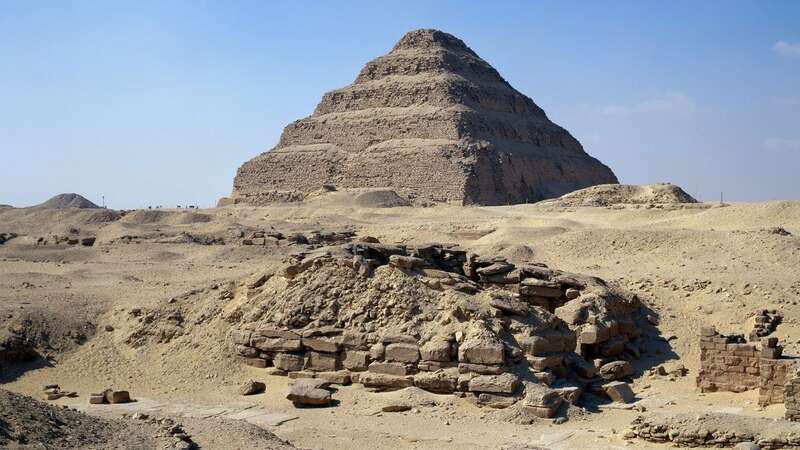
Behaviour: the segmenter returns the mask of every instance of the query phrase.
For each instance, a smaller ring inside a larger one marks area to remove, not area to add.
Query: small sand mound
[[[77,208],[86,209],[88,208],[95,209],[100,207],[79,194],[71,193],[66,193],[62,194],[59,194],[40,204],[35,206],[35,208],[66,209],[64,208]]]
[[[362,193],[355,198],[355,202],[357,206],[367,208],[387,208],[407,206],[411,206],[411,203],[406,199],[402,197],[392,190],[375,190]]]
[[[119,220],[123,215],[119,212],[114,210],[108,209],[102,209],[98,211],[91,214],[84,222],[86,224],[99,224],[113,222]]]
[[[205,214],[193,212],[164,211],[158,210],[136,210],[125,215],[121,222],[137,225],[156,224],[183,225],[199,223],[211,222],[211,216]]]
[[[639,185],[607,184],[594,186],[569,193],[556,199],[539,202],[543,204],[550,204],[567,207],[590,206],[606,206],[628,204],[673,204],[698,203],[695,199],[679,187],[668,183],[661,183],[649,185]]]

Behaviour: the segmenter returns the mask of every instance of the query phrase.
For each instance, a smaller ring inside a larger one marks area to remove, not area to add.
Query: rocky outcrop
[[[235,178],[232,201],[252,204],[301,200],[309,194],[331,189],[388,188],[413,202],[444,202],[491,205],[539,201],[592,185],[618,182],[610,169],[586,153],[579,142],[566,130],[553,123],[533,101],[510,86],[499,73],[456,37],[437,30],[417,30],[406,34],[388,54],[369,62],[351,85],[325,94],[313,114],[286,126],[277,146],[242,165]]]

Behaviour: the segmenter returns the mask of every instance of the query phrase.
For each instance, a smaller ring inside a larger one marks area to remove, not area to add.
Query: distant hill
[[[68,208],[93,209],[99,209],[100,207],[84,197],[78,194],[72,193],[62,193],[64,194],[59,194],[38,205],[34,206],[34,208],[65,209]]]
[[[671,204],[698,203],[695,199],[679,187],[668,183],[658,183],[660,184],[643,185],[605,184],[590,187],[572,192],[555,199],[547,200],[539,203],[570,207],[581,206],[607,206],[621,204]]]

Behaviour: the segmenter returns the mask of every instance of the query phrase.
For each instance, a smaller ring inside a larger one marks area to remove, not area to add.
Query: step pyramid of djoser
[[[544,112],[529,98],[514,89],[489,65],[457,38],[437,30],[416,30],[405,35],[391,52],[367,63],[352,85],[326,93],[312,115],[287,125],[275,148],[241,165],[234,182],[234,201],[254,204],[301,199],[325,185],[334,185],[338,188],[390,188],[413,200],[493,205],[537,201],[596,184],[617,183],[610,169],[586,153],[579,142],[567,131],[549,120]]]

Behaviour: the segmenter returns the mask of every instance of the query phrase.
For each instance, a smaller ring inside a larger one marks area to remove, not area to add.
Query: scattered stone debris
[[[789,236],[793,234],[789,232],[789,231],[782,227],[778,226],[774,227],[771,227],[766,229],[765,231],[770,234],[773,234],[783,236]]]
[[[730,447],[744,443],[754,444],[763,450],[794,448],[800,447],[800,424],[781,420],[722,413],[706,413],[700,414],[685,413],[674,415],[658,415],[640,416],[635,419],[625,437],[631,439],[635,437],[652,442],[670,442],[676,445],[690,447]]]
[[[16,233],[4,232],[0,234],[0,245],[2,245],[18,236]]]
[[[67,397],[74,398],[78,396],[77,392],[71,391],[63,391],[56,383],[51,385],[47,385],[43,388],[45,399],[49,401],[57,400],[63,397]]]
[[[90,394],[89,401],[90,404],[108,404],[127,403],[132,401],[128,391],[116,391],[111,389],[107,389],[101,393],[94,393]]]

